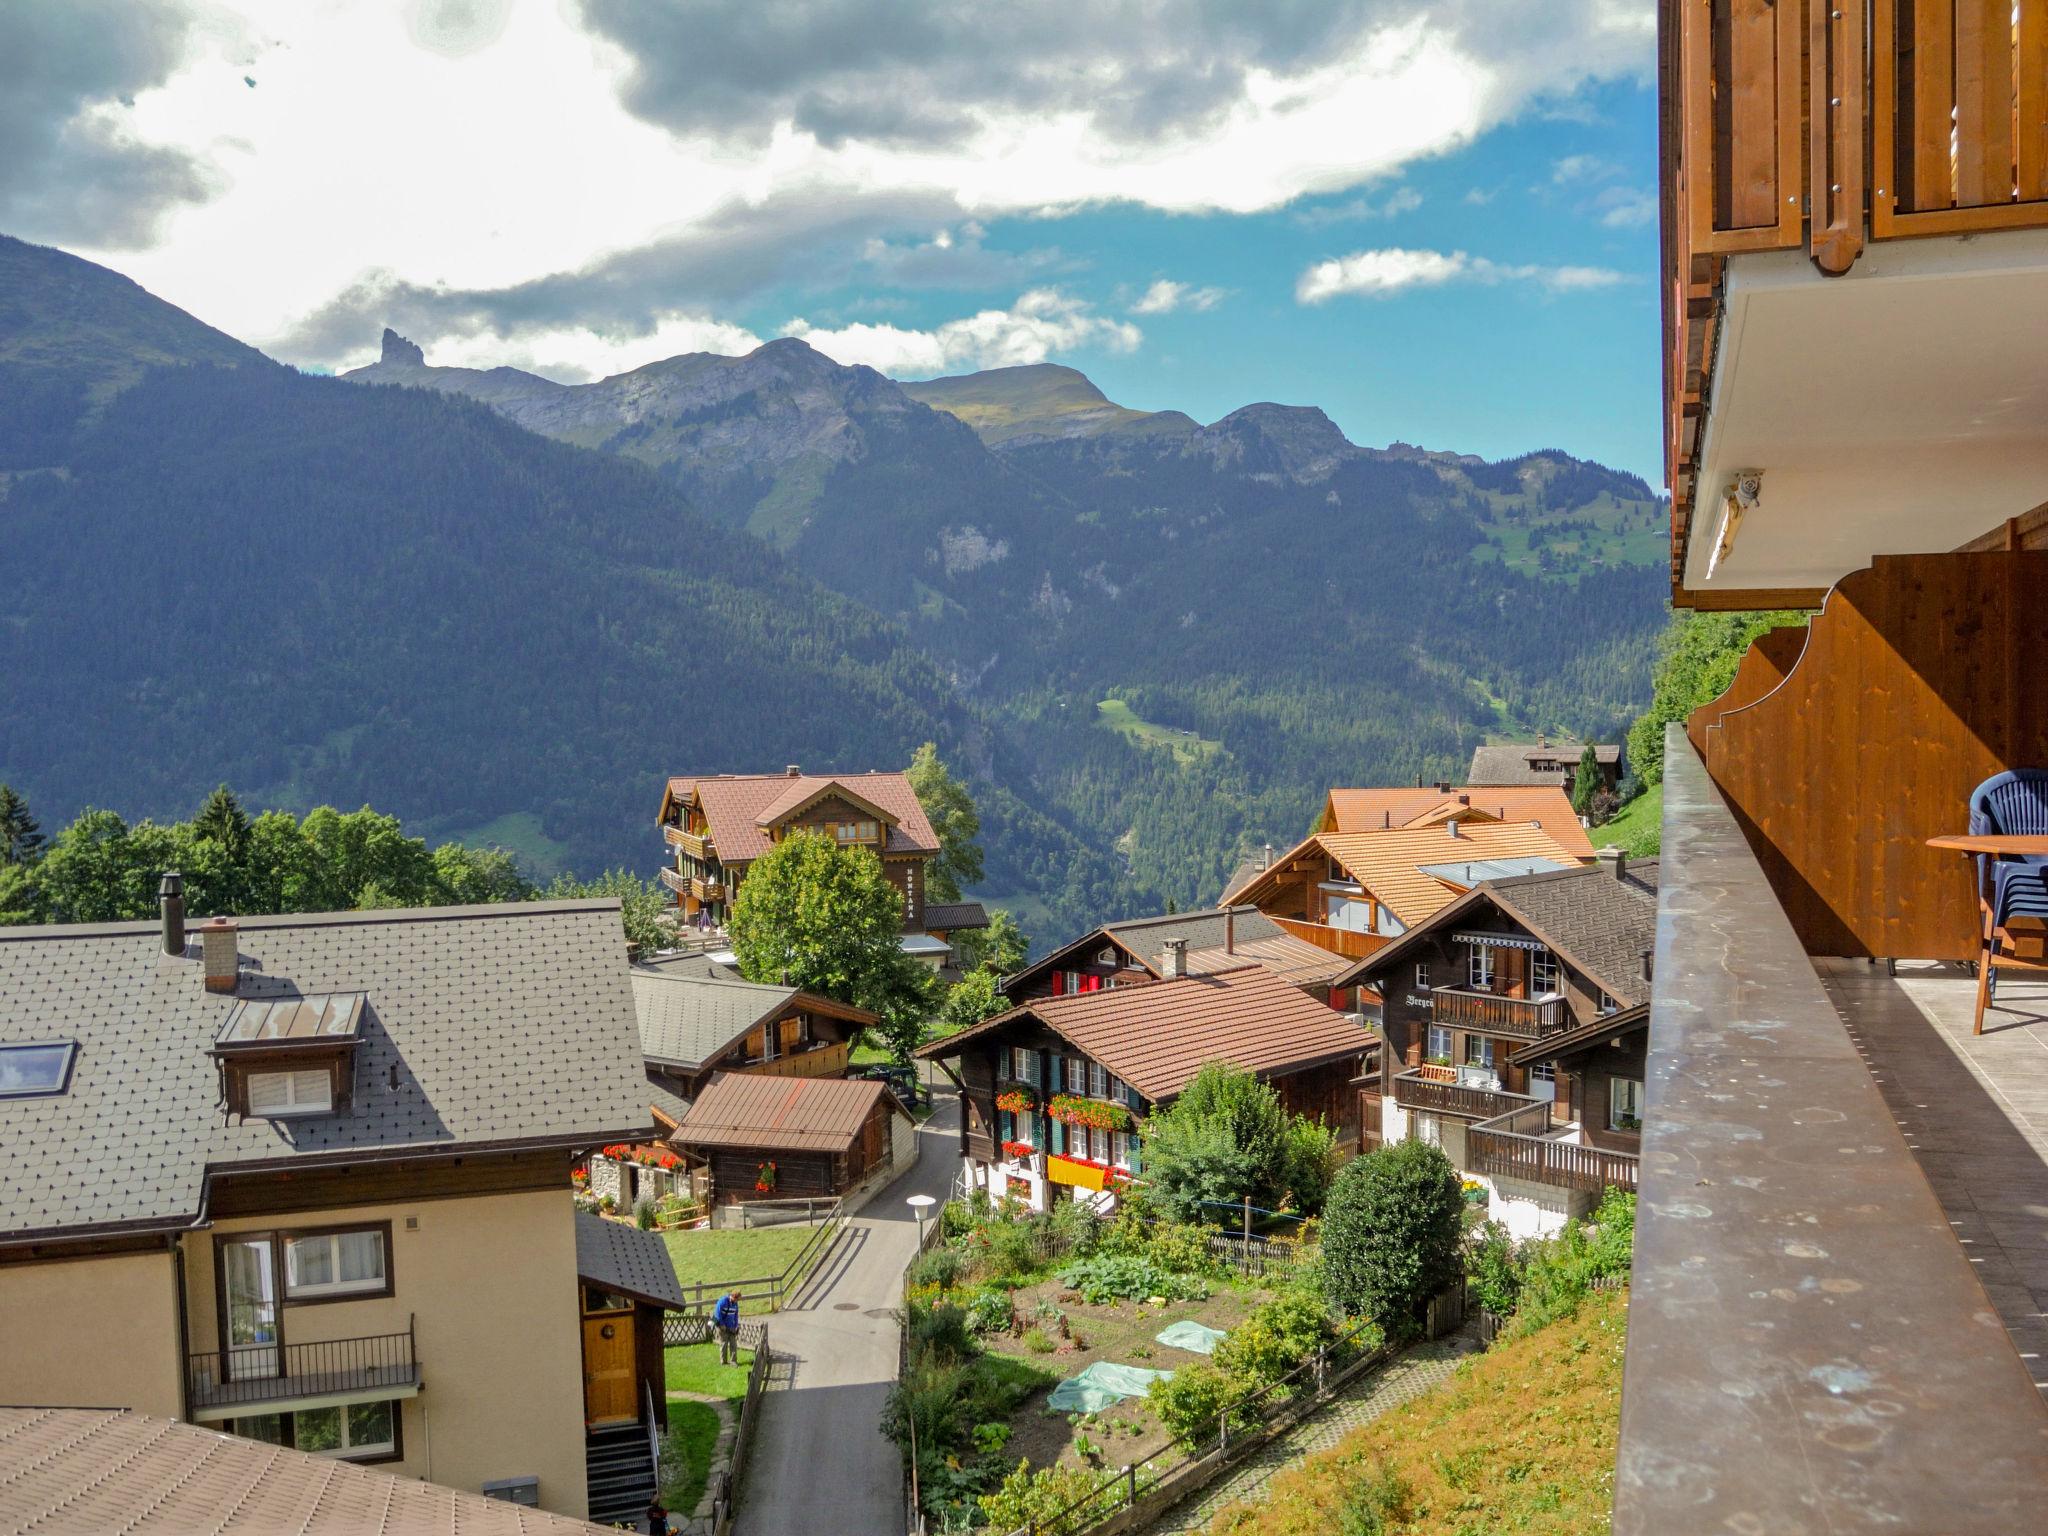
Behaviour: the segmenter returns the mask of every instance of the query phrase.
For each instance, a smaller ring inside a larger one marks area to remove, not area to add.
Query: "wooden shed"
[[[714,1204],[777,1198],[842,1195],[907,1160],[916,1123],[898,1099],[879,1081],[782,1078],[743,1073],[718,1073],[694,1102],[669,1140],[681,1151],[711,1167]]]

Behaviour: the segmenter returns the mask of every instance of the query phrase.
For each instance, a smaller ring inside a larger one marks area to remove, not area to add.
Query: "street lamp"
[[[926,1216],[930,1208],[937,1203],[933,1196],[918,1194],[906,1198],[906,1203],[911,1206],[918,1224],[919,1250],[923,1249]]]

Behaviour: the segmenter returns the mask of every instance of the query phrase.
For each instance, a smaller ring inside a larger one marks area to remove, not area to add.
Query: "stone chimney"
[[[1451,788],[1449,781],[1438,781],[1435,786],[1438,794],[1448,794]]]
[[[1597,850],[1596,857],[1601,867],[1615,878],[1620,879],[1625,876],[1627,868],[1627,857],[1625,851],[1619,847],[1611,845]]]
[[[801,771],[799,765],[795,764],[787,764],[784,771],[786,777],[791,778],[801,777]]]
[[[205,987],[211,993],[233,994],[237,990],[239,967],[237,925],[232,918],[217,916],[199,927],[205,971]]]
[[[1187,975],[1186,964],[1187,941],[1183,939],[1170,939],[1163,942],[1159,965],[1160,975],[1163,980],[1181,979]]]
[[[1453,817],[1446,822],[1448,834],[1451,838],[1456,839],[1462,836],[1457,818]]]
[[[1468,807],[1472,804],[1470,793],[1462,793],[1457,796],[1457,803],[1462,807]]]
[[[169,956],[178,957],[183,955],[185,946],[185,915],[181,872],[173,870],[164,872],[160,880],[159,895],[163,952]]]
[[[1263,852],[1263,868],[1268,870],[1273,866],[1275,851],[1274,846],[1269,842],[1264,845]]]
[[[1224,947],[1226,954],[1235,954],[1235,908],[1226,908],[1224,915]]]

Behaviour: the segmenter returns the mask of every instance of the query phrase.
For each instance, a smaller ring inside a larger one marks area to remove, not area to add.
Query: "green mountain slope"
[[[1179,412],[1144,413],[1113,403],[1080,371],[1051,363],[1003,368],[900,385],[906,395],[961,419],[990,447],[1014,446],[1030,442],[1092,436],[1108,431],[1137,432],[1193,430],[1195,422]]]

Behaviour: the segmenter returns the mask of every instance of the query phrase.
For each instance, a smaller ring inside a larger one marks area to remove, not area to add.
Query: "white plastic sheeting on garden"
[[[1170,1378],[1173,1373],[1105,1362],[1096,1362],[1073,1377],[1058,1384],[1048,1397],[1047,1407],[1057,1412],[1080,1413],[1098,1412],[1125,1398],[1145,1396],[1153,1380]]]
[[[1206,1355],[1213,1353],[1217,1345],[1227,1336],[1226,1331],[1209,1327],[1191,1319],[1171,1324],[1156,1335],[1156,1341],[1164,1345]]]

